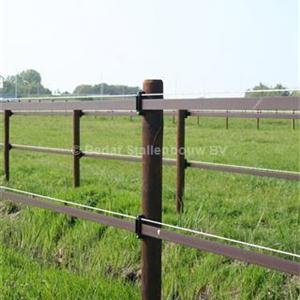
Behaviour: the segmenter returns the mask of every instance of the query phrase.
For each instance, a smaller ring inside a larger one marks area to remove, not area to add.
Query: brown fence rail
[[[191,236],[181,234],[155,226],[147,224],[147,219],[141,223],[141,230],[140,235],[146,237],[151,237],[157,239],[164,240],[178,244],[221,255],[244,262],[254,264],[275,270],[295,275],[300,275],[300,264],[292,261],[281,258],[239,248]],[[67,215],[99,223],[104,225],[111,226],[134,233],[136,232],[136,225],[134,222],[89,211],[77,208],[55,204],[36,197],[31,197],[12,192],[0,190],[0,200],[7,200],[17,203],[49,210],[59,213],[63,213]]]
[[[146,96],[143,100],[143,110],[255,110],[279,110],[300,111],[300,97],[282,97],[278,96],[270,97],[232,98],[206,98],[184,99],[166,99],[154,101],[154,96],[151,100],[151,96]],[[14,110],[21,111],[44,110],[58,111],[89,110],[124,110],[131,111],[136,110],[136,103],[133,99],[117,100],[107,100],[95,101],[91,100],[62,102],[60,101],[44,102],[40,102],[33,97],[31,102],[17,101],[5,102],[1,103],[1,110]]]
[[[184,161],[184,168],[191,168],[215,171],[256,176],[275,178],[280,179],[300,181],[300,173],[298,172],[278,170],[259,168],[250,167],[208,162],[196,161]],[[81,158],[91,158],[107,160],[111,160],[133,162],[142,162],[142,156],[126,155],[102,152],[97,152],[81,151]],[[28,145],[10,144],[10,150],[14,150],[29,151],[33,152],[73,156],[73,150],[64,149],[60,148],[54,148]],[[163,158],[163,164],[171,166],[176,166],[178,160],[169,158]],[[0,148],[4,146],[4,144],[0,142]]]
[[[229,127],[229,118],[252,119],[256,119],[256,126],[258,130],[260,127],[260,119],[282,119],[291,120],[291,126],[294,130],[296,127],[296,120],[300,118],[300,114],[294,111],[291,113],[287,112],[269,111],[232,111],[228,111],[216,110],[212,111],[206,110],[189,110],[188,112],[190,117],[197,117],[197,125],[200,126],[200,117],[225,118],[226,122],[225,124],[227,130]],[[91,110],[85,110],[81,112],[86,116],[110,116],[111,118],[119,116],[128,116],[131,121],[135,117],[139,117],[136,111],[128,110],[105,110],[101,111]],[[46,111],[48,110],[40,111],[15,111],[15,110],[11,112],[15,115],[26,116],[34,116],[38,115],[45,116],[67,116],[72,115],[72,111],[67,110],[65,111]],[[175,117],[177,114],[177,110],[164,110],[164,115],[168,116],[172,116],[173,122],[175,124]]]
[[[189,110],[189,115],[193,117],[194,116],[209,117],[215,118],[216,117],[244,118],[251,119],[251,118],[272,119],[300,119],[300,113],[277,112],[275,111],[271,112],[239,111],[225,111],[217,110],[213,111],[199,110]],[[95,111],[84,110],[83,113],[86,116],[127,116],[138,117],[136,111],[127,110],[123,111],[115,110],[105,110],[101,111],[93,110]],[[47,116],[58,116],[60,115],[65,116],[72,115],[72,111],[67,110],[65,111],[47,111],[49,110],[41,111],[25,111],[13,110],[12,113],[17,116],[32,116],[36,115]],[[165,110],[163,114],[170,116],[176,116],[178,111],[174,110]],[[0,113],[2,112],[0,106]]]
[[[296,275],[300,275],[300,265],[294,262],[263,254],[250,251],[168,231],[149,224],[150,220],[162,225],[162,164],[177,165],[176,207],[178,212],[183,211],[183,197],[186,167],[251,175],[272,177],[293,180],[300,180],[300,173],[202,162],[187,161],[184,151],[174,159],[162,159],[163,139],[163,113],[172,114],[176,110],[177,118],[177,154],[180,149],[185,147],[185,119],[188,115],[219,116],[226,117],[227,129],[229,116],[242,117],[257,117],[259,128],[259,117],[271,117],[271,111],[279,111],[273,114],[273,118],[292,117],[287,111],[293,111],[292,120],[299,119],[300,103],[300,97],[276,97],[189,99],[182,100],[174,99],[163,99],[163,84],[161,80],[145,80],[143,87],[145,95],[139,93],[136,98],[116,99],[94,101],[88,97],[78,98],[71,102],[57,101],[48,102],[38,98],[29,102],[19,101],[1,102],[0,111],[4,111],[4,165],[5,177],[9,181],[9,154],[12,149],[24,150],[73,156],[73,178],[74,186],[80,186],[80,159],[85,157],[143,162],[142,195],[142,205],[143,217],[136,220],[136,224],[127,221],[69,207],[53,205],[47,202],[3,191],[1,195],[4,199],[44,208],[104,224],[137,232],[141,238],[142,250],[142,298],[149,300],[161,298],[161,262],[162,240],[173,242],[218,254]],[[122,115],[127,114],[132,117],[132,111],[137,111],[142,120],[143,149],[158,149],[154,153],[146,151],[142,157],[82,151],[80,144],[80,119],[85,114],[111,115],[115,109]],[[72,150],[10,144],[10,119],[13,114],[73,114],[73,145]],[[243,110],[250,110],[247,116]],[[141,222],[142,218],[149,221]]]

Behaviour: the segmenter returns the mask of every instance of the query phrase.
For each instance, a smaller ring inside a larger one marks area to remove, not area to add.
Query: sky
[[[44,85],[52,90],[71,91],[79,84],[93,84],[104,82],[111,84],[142,85],[143,79],[154,78],[163,79],[166,94],[177,94],[217,93],[243,91],[261,82],[270,85],[281,83],[290,88],[300,88],[300,21],[300,0],[125,0],[0,0],[0,75],[7,76],[31,68],[38,70],[42,76]]]

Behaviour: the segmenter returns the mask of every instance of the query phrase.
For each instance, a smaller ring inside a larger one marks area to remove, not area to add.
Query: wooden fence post
[[[184,110],[178,110],[177,115],[177,136],[176,159],[176,169],[177,173],[176,180],[176,209],[177,213],[179,213],[183,212],[183,199],[184,195],[185,175],[186,162],[185,157],[185,119],[188,115],[188,111]]]
[[[161,222],[162,212],[162,167],[163,133],[163,110],[147,110],[142,112],[142,135],[143,155],[142,159],[143,165],[143,175],[142,184],[143,196],[142,204],[144,217],[156,221]],[[149,237],[142,238],[142,300],[157,300],[161,299],[161,260],[162,244],[161,240]],[[147,94],[163,93],[163,82],[160,80],[145,80],[143,84],[143,91]],[[163,96],[151,96],[151,99],[161,99]]]
[[[295,130],[295,120],[293,117],[292,122],[292,129]],[[293,110],[293,114],[295,114],[295,110]]]
[[[229,123],[228,112],[227,110],[226,123],[226,129],[230,128],[229,127]]]
[[[82,115],[82,111],[78,110],[74,110],[73,113],[73,186],[75,187],[79,187],[80,185],[80,158],[82,157],[82,153],[80,149],[80,119]]]
[[[260,123],[260,119],[258,116],[256,120],[256,126],[257,124],[256,128],[257,126],[257,130],[259,130]],[[257,111],[257,114],[259,114],[259,111]]]
[[[200,118],[201,117],[197,116],[197,124],[199,127],[200,123]]]
[[[13,113],[9,110],[4,110],[4,172],[6,181],[9,181],[10,173],[10,152],[11,148],[10,139],[10,118],[12,114]]]

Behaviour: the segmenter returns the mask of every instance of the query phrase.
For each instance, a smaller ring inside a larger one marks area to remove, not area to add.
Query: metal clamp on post
[[[79,149],[75,149],[77,148],[73,149],[73,155],[74,157],[78,157],[79,159],[83,157],[84,155],[84,153]]]
[[[190,161],[189,163],[187,159],[184,159],[184,167],[185,169],[191,166]]]
[[[142,230],[142,226],[143,222],[142,219],[145,218],[144,215],[140,215],[136,217],[135,224],[135,232],[138,239],[143,239]]]
[[[136,100],[136,110],[139,115],[143,115],[143,94],[145,94],[145,92],[144,91],[140,91],[137,93]]]
[[[191,112],[187,110],[185,110],[185,113],[184,118],[188,118],[191,114]]]
[[[80,150],[77,155],[80,159],[81,158],[84,156],[84,153]]]

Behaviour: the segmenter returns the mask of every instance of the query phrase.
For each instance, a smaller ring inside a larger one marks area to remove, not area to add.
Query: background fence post
[[[144,217],[161,222],[162,212],[162,158],[163,136],[163,110],[148,110],[143,112],[142,122],[142,126],[143,162],[143,179],[142,183],[143,197],[142,204]],[[157,300],[161,299],[161,260],[162,244],[161,240],[147,237],[142,239],[142,300]],[[146,94],[155,93],[163,93],[163,82],[160,80],[145,80],[143,84],[143,90]],[[151,100],[155,98],[160,99],[164,96],[151,96]]]
[[[9,158],[11,148],[10,139],[10,118],[12,114],[13,113],[9,110],[5,110],[4,113],[4,170],[5,178],[8,182],[9,181],[10,173],[10,156]]]
[[[295,130],[295,120],[293,117],[292,122],[292,129]],[[295,110],[293,110],[293,114],[295,114]]]
[[[258,116],[256,120],[256,126],[257,124],[256,128],[257,126],[257,130],[259,130],[260,124],[260,119]],[[259,111],[257,111],[257,116],[259,113]]]
[[[176,169],[177,173],[176,182],[176,209],[177,213],[181,213],[183,210],[184,184],[185,186],[185,170],[186,166],[185,155],[185,118],[187,117],[188,111],[184,110],[178,110],[177,115],[177,137],[176,160]]]
[[[73,186],[75,187],[79,187],[80,185],[80,160],[81,156],[80,143],[80,118],[82,115],[82,111],[78,110],[74,110],[73,113]]]
[[[228,112],[227,110],[226,123],[226,129],[230,128],[229,127],[229,123]]]

